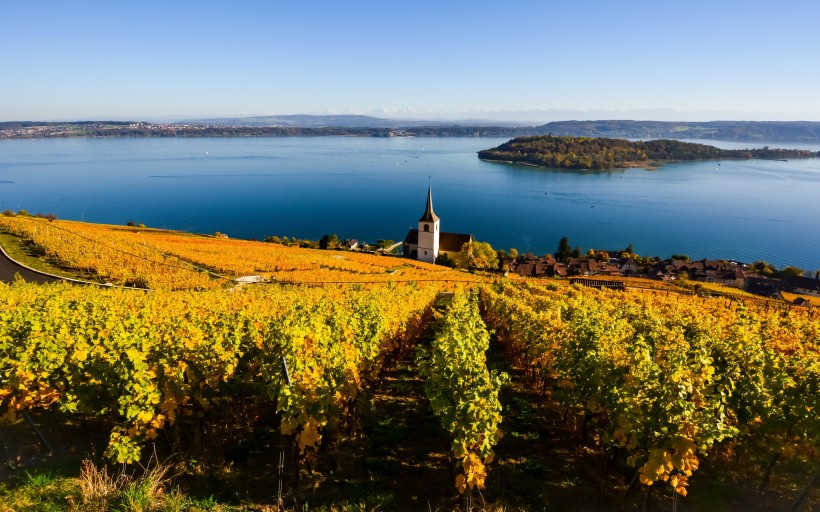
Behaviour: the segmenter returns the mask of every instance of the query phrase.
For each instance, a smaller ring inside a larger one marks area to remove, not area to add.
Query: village
[[[771,271],[766,266],[723,260],[672,258],[661,260],[654,258],[639,258],[625,251],[599,251],[591,250],[586,257],[571,257],[559,262],[553,255],[539,257],[530,253],[513,259],[509,264],[509,271],[522,276],[537,277],[613,276],[667,281],[713,283],[735,288],[766,297],[785,299],[782,293],[820,297],[820,270],[813,278],[800,275],[765,275]],[[811,306],[811,302],[805,298],[799,297],[792,301],[797,305]],[[609,256],[618,253],[618,258]]]
[[[623,277],[681,283],[712,283],[738,289],[760,296],[781,299],[800,306],[811,307],[819,303],[808,298],[820,298],[820,270],[811,277],[806,277],[802,269],[790,267],[780,270],[765,262],[746,264],[731,260],[702,259],[693,261],[687,255],[676,255],[664,260],[657,257],[637,256],[631,244],[622,250],[589,250],[583,258],[579,248],[571,249],[565,236],[560,240],[557,253],[539,257],[533,254],[519,255],[511,250],[509,255],[499,251],[500,270],[526,277],[546,278],[601,277]],[[428,186],[425,210],[418,222],[418,229],[410,229],[402,245],[404,257],[437,264],[445,254],[451,262],[466,245],[475,243],[471,234],[449,233],[440,231],[440,217],[433,211],[432,187]],[[794,294],[794,298],[783,294]]]

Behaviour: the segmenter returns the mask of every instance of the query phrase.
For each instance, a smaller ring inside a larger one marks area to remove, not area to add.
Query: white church
[[[410,229],[403,243],[403,250],[405,257],[434,264],[436,259],[441,253],[449,253],[450,258],[455,253],[459,252],[464,244],[472,241],[472,236],[468,234],[441,232],[440,227],[440,219],[433,210],[432,195],[432,190],[430,185],[428,192],[426,205],[424,213],[418,222],[418,229]]]

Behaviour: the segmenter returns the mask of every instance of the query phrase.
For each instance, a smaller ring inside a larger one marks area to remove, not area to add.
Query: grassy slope
[[[39,254],[28,240],[7,232],[0,231],[0,246],[8,253],[11,258],[28,267],[46,273],[69,278],[88,280],[96,280],[94,276],[71,269],[55,265],[48,261]]]

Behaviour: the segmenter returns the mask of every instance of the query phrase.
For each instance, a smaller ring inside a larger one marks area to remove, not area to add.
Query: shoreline
[[[483,158],[479,156],[479,159],[486,162],[521,165],[537,168],[559,170],[563,171],[602,172],[606,172],[616,170],[623,170],[635,168],[645,169],[643,170],[653,171],[668,163],[677,163],[674,161],[661,161],[639,162],[625,162],[623,167],[618,166],[605,169],[596,169],[569,167],[553,167],[520,161]]]

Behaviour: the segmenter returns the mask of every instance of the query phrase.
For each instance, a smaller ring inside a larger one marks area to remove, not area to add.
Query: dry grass
[[[118,474],[116,478],[108,474],[108,470],[106,466],[99,468],[88,460],[83,460],[82,467],[79,478],[80,490],[80,495],[82,500],[83,508],[90,511],[105,511],[109,509],[109,505],[119,492],[125,485],[126,475],[123,473]]]
[[[179,501],[175,493],[165,493],[172,479],[171,471],[172,467],[169,462],[159,462],[154,454],[146,467],[142,467],[139,476],[128,474],[124,469],[115,475],[110,475],[106,466],[98,467],[89,460],[83,460],[79,481],[80,493],[78,502],[69,501],[70,509],[78,511],[103,512],[114,509],[125,512],[145,512],[174,509],[173,502]]]

